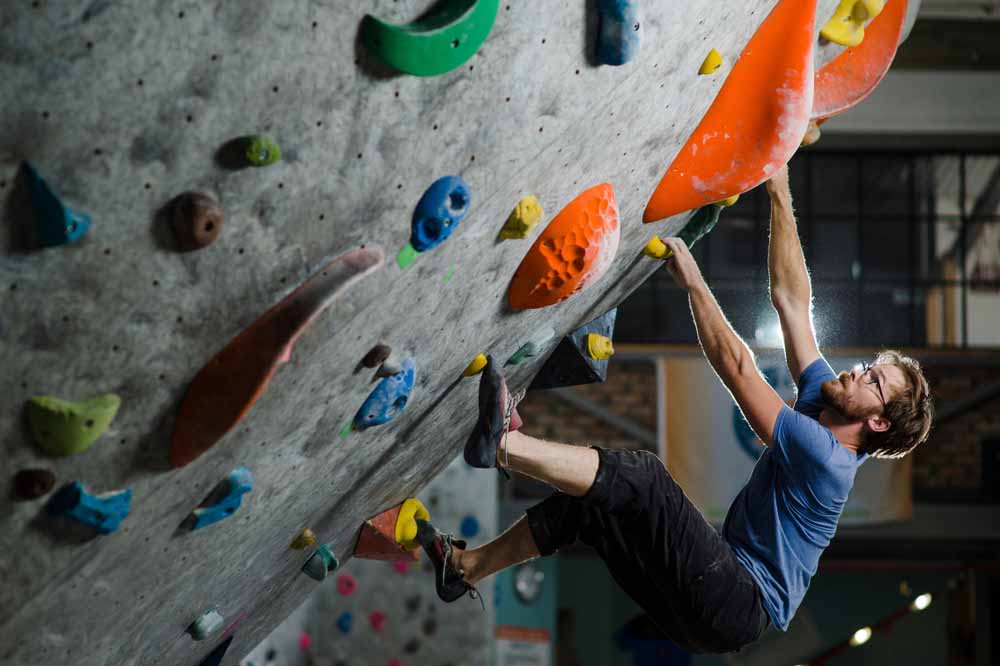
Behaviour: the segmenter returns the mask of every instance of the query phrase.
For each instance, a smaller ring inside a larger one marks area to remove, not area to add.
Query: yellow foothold
[[[816,120],[810,120],[805,134],[802,139],[801,146],[809,146],[817,142],[821,136],[821,131]]]
[[[587,337],[587,346],[589,355],[596,360],[604,360],[609,358],[614,354],[614,350],[612,340],[605,336],[595,333],[589,333]]]
[[[717,202],[719,206],[725,207],[729,207],[736,204],[740,197],[739,193],[736,195],[732,196]]]
[[[487,364],[487,357],[483,354],[479,354],[473,359],[463,372],[463,376],[467,377],[471,377],[480,373],[481,373]]]
[[[302,550],[316,543],[316,537],[310,528],[304,528],[293,540],[290,545],[291,549]]]
[[[653,236],[645,246],[643,252],[646,256],[657,259],[665,259],[669,251],[666,245],[660,240],[658,236]]]
[[[699,72],[700,75],[706,75],[714,73],[722,64],[722,55],[714,48],[712,48],[700,67]]]
[[[418,529],[416,522],[417,518],[426,521],[431,520],[428,511],[418,499],[410,498],[403,502],[400,508],[395,527],[395,541],[401,544],[408,550],[413,551],[420,547],[419,543],[415,541]]]
[[[535,195],[530,195],[521,199],[510,214],[500,233],[500,238],[505,240],[526,238],[542,217],[543,211],[540,203]]]
[[[820,31],[821,36],[831,42],[850,47],[858,46],[864,40],[864,30],[866,22],[876,17],[884,8],[885,0],[841,0],[833,16]]]

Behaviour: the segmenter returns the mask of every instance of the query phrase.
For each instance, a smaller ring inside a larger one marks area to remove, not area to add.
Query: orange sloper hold
[[[813,63],[816,0],[780,0],[744,49],[707,113],[672,163],[651,197],[643,214],[643,222],[653,222],[748,191],[768,178],[772,172],[787,162],[798,147],[806,129],[812,107],[814,68]]]
[[[508,301],[514,309],[542,308],[563,301],[599,278],[611,265],[618,249],[620,231],[617,206],[614,189],[610,183],[603,183],[581,193],[555,216],[528,251],[514,275],[509,288]]]
[[[815,91],[812,112],[812,119],[825,119],[843,112],[859,103],[870,94],[886,74],[894,58],[901,38],[907,11],[907,0],[889,0],[882,12],[866,27],[864,40],[857,47],[848,47],[838,56],[817,71],[815,77]]]
[[[419,559],[419,550],[409,551],[401,544],[396,541],[396,525],[403,503],[365,521],[363,525],[354,553],[354,557],[360,558],[386,561],[415,560]]]

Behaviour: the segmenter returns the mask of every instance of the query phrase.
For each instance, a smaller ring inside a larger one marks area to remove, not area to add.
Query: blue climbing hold
[[[22,165],[27,185],[37,216],[37,233],[39,243],[43,246],[56,246],[75,242],[84,236],[90,229],[91,219],[89,215],[76,211],[65,205],[32,165],[25,160]]]
[[[347,634],[352,630],[353,622],[353,615],[349,612],[344,611],[336,620],[336,625],[342,633]]]
[[[414,358],[410,357],[403,361],[401,371],[383,379],[379,383],[362,405],[354,417],[354,426],[360,429],[380,425],[391,421],[405,409],[414,384],[416,371]]]
[[[598,8],[600,16],[600,22],[597,52],[598,61],[607,65],[622,65],[632,60],[639,51],[641,40],[641,23],[639,7],[639,0],[598,0]]]
[[[116,491],[95,495],[89,494],[77,480],[60,489],[51,499],[48,505],[48,511],[52,516],[64,515],[94,528],[103,534],[109,534],[117,530],[121,522],[130,513],[131,489]]]
[[[239,467],[232,471],[215,489],[201,507],[194,509],[191,515],[191,529],[196,530],[229,517],[241,506],[242,496],[253,489],[253,482],[252,475],[249,469],[245,467]]]
[[[425,192],[418,202],[413,215],[411,232],[410,245],[420,253],[435,247],[447,239],[466,215],[470,206],[471,198],[468,186],[462,179],[456,176],[445,176],[435,181]]]
[[[473,538],[477,536],[480,530],[480,524],[477,518],[472,515],[466,515],[462,520],[460,524],[460,533],[463,538]]]

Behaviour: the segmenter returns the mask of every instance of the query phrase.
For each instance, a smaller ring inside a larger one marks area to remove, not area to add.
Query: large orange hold
[[[643,214],[643,222],[653,222],[748,191],[762,182],[793,155],[805,133],[812,108],[814,68],[813,63],[816,0],[780,0],[744,49],[710,108],[669,168],[654,192]]]
[[[812,110],[812,119],[825,119],[846,111],[866,98],[884,77],[892,63],[901,38],[907,11],[907,0],[890,0],[881,13],[866,27],[864,40],[857,46],[845,49],[839,56],[822,67],[815,75],[815,92]]]
[[[614,190],[610,183],[603,183],[583,192],[561,210],[531,246],[514,275],[509,288],[508,299],[511,307],[518,309],[541,308],[563,301],[599,278],[611,265],[618,249],[620,234],[618,211]]]

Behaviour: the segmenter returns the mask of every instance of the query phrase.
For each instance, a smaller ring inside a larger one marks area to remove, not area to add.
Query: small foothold
[[[415,380],[416,372],[415,362],[413,358],[407,358],[402,364],[401,369],[396,373],[382,379],[365,401],[354,417],[354,424],[358,429],[362,429],[387,423],[403,412],[409,401]],[[388,359],[383,367],[388,364]]]
[[[530,195],[521,199],[516,205],[501,230],[500,238],[505,240],[522,239],[527,237],[540,220],[543,214],[542,206],[535,195]]]
[[[722,64],[722,55],[714,48],[712,48],[704,60],[699,69],[699,75],[708,75],[714,73]]]
[[[422,599],[422,598],[419,594],[409,597],[404,600],[404,605],[406,609],[409,613],[416,613],[419,609]]]
[[[421,644],[419,640],[414,638],[406,642],[403,647],[403,651],[408,654],[413,654],[420,650]]]
[[[471,377],[481,373],[487,364],[487,357],[483,354],[479,354],[468,365],[463,372],[463,377]]]
[[[375,368],[384,363],[389,357],[391,353],[391,347],[383,343],[378,343],[366,354],[362,361],[362,366],[369,368]]]
[[[304,528],[293,540],[290,545],[291,549],[302,550],[316,543],[316,537],[312,530],[308,528]]]
[[[82,238],[90,230],[91,220],[89,215],[76,211],[65,204],[29,162],[25,161],[21,163],[26,182],[37,216],[37,232],[40,245],[50,247],[72,243]]]
[[[178,196],[173,202],[171,219],[173,232],[179,249],[183,251],[191,251],[206,247],[217,239],[224,223],[224,212],[218,202],[211,196],[198,192],[187,192]]]
[[[398,515],[395,527],[395,541],[401,544],[408,550],[412,551],[419,548],[420,544],[415,541],[418,529],[416,520],[430,521],[429,513],[419,499],[409,498],[403,502]]]
[[[433,618],[426,618],[422,624],[422,630],[425,635],[430,636],[435,635],[437,628],[437,621]]]
[[[67,456],[85,451],[108,427],[116,415],[121,403],[121,398],[114,394],[107,394],[85,401],[73,402],[50,396],[39,396],[31,398],[26,405],[28,419],[36,442],[49,454],[57,456]]]
[[[245,144],[245,156],[249,164],[256,167],[268,166],[277,162],[281,159],[281,151],[279,146],[274,141],[267,137],[259,135],[253,135],[244,138]]]
[[[356,579],[350,573],[343,573],[337,577],[336,586],[337,592],[342,596],[349,596],[357,590],[358,584]]]
[[[641,46],[641,21],[638,0],[598,0],[599,19],[600,23],[597,48],[597,57],[600,63],[615,66],[625,64],[634,58]]]
[[[49,513],[54,516],[64,515],[94,528],[103,534],[109,534],[118,529],[122,520],[130,513],[131,489],[92,495],[87,492],[79,481],[75,481],[63,487],[52,496],[47,505]]]
[[[408,573],[410,569],[410,562],[403,560],[397,560],[392,563],[394,570],[398,573],[402,575]]]
[[[252,474],[247,467],[239,467],[234,470],[222,481],[216,487],[202,505],[194,510],[189,518],[192,530],[196,530],[227,518],[237,511],[240,507],[243,495],[252,490],[253,486]]]
[[[471,197],[468,185],[458,176],[445,176],[437,180],[427,189],[418,202],[412,217],[410,244],[416,251],[423,252],[432,249],[446,240],[465,217],[470,207]]]
[[[298,642],[298,646],[301,651],[308,651],[312,645],[312,641],[311,637],[308,633],[304,632],[300,632]]]
[[[818,122],[814,119],[810,119],[806,132],[803,137],[801,144],[803,147],[812,145],[820,139],[822,134]]]
[[[351,632],[353,624],[353,615],[349,612],[345,611],[339,615],[336,621],[336,625],[343,634],[347,634]]]
[[[56,479],[55,475],[51,471],[44,469],[24,469],[16,473],[14,477],[14,487],[16,496],[21,499],[26,500],[35,499],[43,496],[49,492],[54,486]]]
[[[459,530],[462,537],[468,539],[476,537],[480,530],[480,524],[477,518],[472,515],[467,515],[461,521]]]
[[[737,194],[717,202],[718,205],[724,207],[730,207],[734,205],[739,201],[740,195]]]
[[[669,251],[667,247],[658,236],[653,236],[644,247],[643,252],[646,256],[656,259],[664,259]]]
[[[858,46],[864,39],[866,22],[878,16],[884,8],[885,0],[841,0],[833,16],[823,27],[820,32],[821,36],[831,42],[841,45],[851,47]]]
[[[551,327],[545,326],[538,330],[533,334],[532,339],[525,343],[506,361],[505,365],[517,365],[528,359],[539,355],[544,349],[549,341],[555,337],[555,332]]]
[[[315,580],[321,582],[326,579],[327,574],[335,570],[339,567],[339,561],[326,543],[317,550],[303,566],[302,570],[306,575]]]
[[[589,333],[587,337],[587,347],[589,355],[596,360],[605,360],[611,357],[615,353],[611,339],[605,336],[595,333]]]
[[[381,632],[385,627],[386,621],[387,619],[384,613],[377,611],[373,611],[369,616],[369,620],[372,630],[376,632]]]
[[[203,640],[222,627],[224,621],[223,617],[215,607],[206,611],[188,627],[188,632],[194,640]]]

